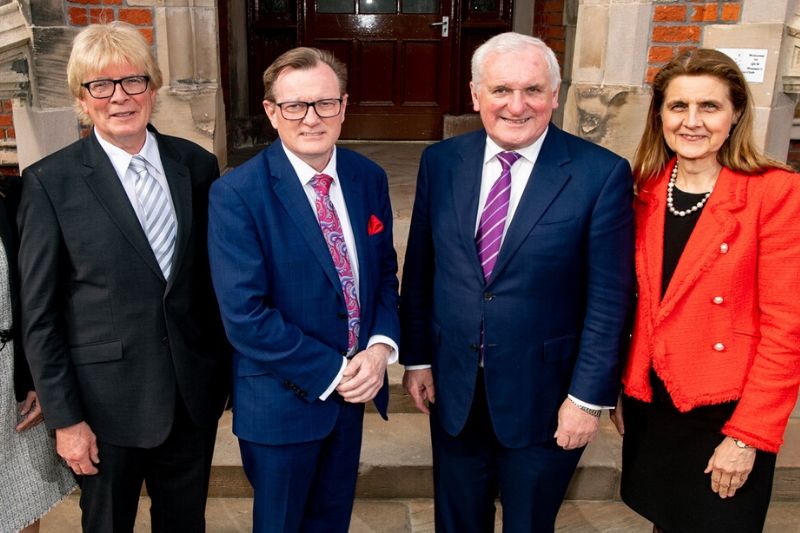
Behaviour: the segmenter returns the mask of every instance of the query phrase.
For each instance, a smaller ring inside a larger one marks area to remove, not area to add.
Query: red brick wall
[[[11,100],[5,99],[0,99],[0,145],[6,144],[6,141],[12,141],[11,145],[15,139],[15,131],[13,125],[12,107]],[[19,171],[16,165],[0,165],[0,175],[17,175]]]
[[[711,1],[686,0],[677,2],[673,0],[656,0],[653,6],[652,21],[653,21],[648,59],[647,82],[651,82],[659,68],[674,57],[687,49],[700,47],[704,25],[725,23],[734,24],[739,22],[741,13],[741,0]]]
[[[67,0],[67,11],[68,23],[73,26],[84,26],[95,23],[104,23],[119,20],[130,23],[138,27],[149,43],[153,44],[153,23],[154,15],[153,8],[129,7],[127,0]]]
[[[533,35],[541,39],[554,51],[563,70],[564,56],[566,41],[566,32],[563,20],[564,0],[537,0],[534,4]]]

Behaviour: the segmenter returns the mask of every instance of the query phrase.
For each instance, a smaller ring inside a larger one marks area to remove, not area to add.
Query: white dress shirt
[[[129,171],[129,165],[134,155],[139,155],[145,159],[148,170],[155,179],[159,182],[167,197],[174,216],[175,210],[169,186],[163,168],[157,142],[153,133],[147,130],[145,143],[139,153],[133,155],[103,139],[95,129],[94,133],[101,147],[108,156],[123,187],[131,205],[140,223],[144,229],[145,215],[138,199],[135,188],[135,176],[133,171]]]
[[[283,146],[284,151],[302,186],[313,212],[316,214],[316,193],[310,183],[316,174],[325,174],[333,178],[329,193],[330,199],[339,218],[350,264],[353,274],[357,296],[359,285],[359,267],[354,234],[336,169],[336,147],[334,146],[332,155],[327,165],[320,173]],[[367,348],[380,342],[390,346],[391,350],[388,360],[389,365],[396,362],[399,355],[399,348],[395,341],[385,335],[374,335],[369,338]],[[338,374],[329,386],[319,398],[325,400],[335,390],[342,378],[343,373],[347,364],[347,358],[343,357],[342,365]]]

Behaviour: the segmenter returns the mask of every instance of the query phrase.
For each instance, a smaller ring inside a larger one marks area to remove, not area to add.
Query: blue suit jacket
[[[323,402],[318,399],[338,374],[347,348],[347,313],[338,276],[314,212],[279,141],[215,182],[210,193],[209,228],[209,251],[213,280],[227,334],[234,348],[234,383],[233,387],[234,433],[240,438],[257,443],[276,445],[321,439],[333,429],[340,403],[332,397]],[[364,349],[370,336],[380,334],[398,340],[396,256],[392,239],[392,218],[386,174],[379,166],[351,151],[337,147],[337,169],[355,238],[359,267],[359,294],[361,313],[359,349]],[[374,402],[385,418],[388,399],[386,381]],[[383,231],[368,235],[368,222],[373,214],[383,223]]]
[[[614,405],[618,394],[620,344],[633,286],[632,179],[628,162],[609,151],[561,131],[551,124],[529,181],[509,227],[491,278],[484,282],[474,238],[486,135],[482,130],[437,143],[423,152],[404,268],[401,311],[403,364],[432,364],[438,413],[445,431],[456,436],[464,426],[471,406],[478,369],[481,322],[485,325],[484,374],[488,405],[498,439],[507,447],[521,447],[552,438],[557,425],[557,411],[568,393],[593,404]]]

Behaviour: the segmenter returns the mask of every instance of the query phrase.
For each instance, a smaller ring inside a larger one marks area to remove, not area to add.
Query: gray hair
[[[471,64],[472,83],[477,87],[481,83],[483,65],[487,56],[497,53],[526,51],[530,47],[536,48],[542,55],[548,67],[549,74],[552,90],[556,90],[560,85],[561,81],[560,70],[557,58],[548,45],[538,38],[514,32],[507,32],[492,37],[477,48],[472,57]]]

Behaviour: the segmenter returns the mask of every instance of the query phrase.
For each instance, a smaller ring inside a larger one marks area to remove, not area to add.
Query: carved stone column
[[[194,141],[216,154],[222,167],[226,165],[227,149],[224,105],[220,81],[217,11],[215,0],[139,0],[144,4],[155,5],[155,39],[159,64],[164,74],[164,86],[159,93],[159,103],[154,113],[153,122],[158,128]]]

